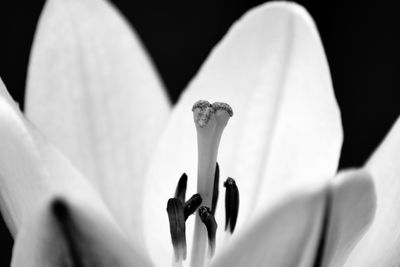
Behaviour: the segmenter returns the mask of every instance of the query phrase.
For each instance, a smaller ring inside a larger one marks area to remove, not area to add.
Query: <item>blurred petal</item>
[[[141,207],[144,172],[147,166],[149,157],[169,115],[169,104],[165,93],[148,58],[136,36],[122,17],[106,0],[48,0],[41,17],[35,39],[29,68],[26,109],[28,116],[45,134],[97,188],[115,217],[129,233],[132,239],[140,239],[141,231],[139,216]]]
[[[69,161],[41,136],[31,124],[25,120],[16,106],[9,97],[3,97],[8,94],[1,81],[0,83],[0,178],[0,184],[1,208],[9,227],[14,235],[15,235],[21,224],[25,219],[30,217],[44,200],[46,201],[55,195],[68,195],[72,199],[86,203],[95,210],[100,210],[110,218],[111,217],[102,203],[98,195],[87,181],[74,168]]]
[[[371,174],[376,187],[377,201],[376,213],[373,222],[361,240],[354,249],[345,265],[346,266],[399,266],[400,262],[400,214],[397,212],[400,201],[400,165],[398,161],[400,157],[400,119],[397,120],[388,135],[380,146],[367,163],[365,167]]]
[[[371,223],[375,214],[376,202],[374,183],[369,173],[364,170],[353,170],[340,173],[337,178],[333,180],[332,197],[332,205],[330,215],[329,227],[326,238],[324,257],[322,266],[329,266],[331,267],[342,266],[351,251],[362,236],[362,235]]]
[[[3,82],[0,77],[0,97],[5,99],[8,103],[16,105],[18,104],[15,102],[14,101],[7,90]]]
[[[311,190],[307,192],[298,192],[290,195],[283,201],[272,206],[255,222],[238,236],[228,249],[224,250],[220,255],[217,255],[211,266],[216,267],[223,267],[227,266],[234,267],[238,266],[255,267],[263,266],[274,267],[289,267],[302,266],[307,267],[312,266],[315,258],[315,252],[318,245],[325,205],[327,188],[319,188],[319,190]]]
[[[296,4],[288,2],[277,2],[264,5],[251,11],[235,24],[218,46],[214,49],[196,77],[182,96],[173,112],[167,129],[161,139],[152,162],[152,166],[146,180],[147,185],[145,195],[145,234],[154,256],[171,247],[168,237],[168,219],[165,212],[165,203],[172,194],[182,172],[188,172],[188,195],[195,193],[196,165],[196,134],[191,112],[192,104],[199,99],[227,102],[232,106],[234,114],[226,128],[221,141],[219,159],[222,181],[228,176],[235,178],[240,192],[240,208],[236,230],[240,231],[249,220],[251,213],[259,214],[270,201],[293,187],[302,187],[317,180],[333,177],[336,171],[342,140],[342,132],[339,110],[334,96],[327,61],[315,25],[307,12]],[[224,222],[223,208],[219,207],[216,214],[217,222]],[[188,245],[192,241],[188,233]],[[190,222],[186,231],[190,232]],[[217,251],[219,241],[217,235]]]
[[[113,266],[117,267],[140,266],[150,266],[147,260],[139,253],[131,248],[120,232],[106,219],[91,210],[84,207],[85,203],[80,203],[80,206],[71,206],[62,199],[52,200],[51,205],[45,205],[44,210],[40,210],[32,220],[22,226],[21,230],[17,237],[14,248],[12,266],[17,267],[41,267],[74,266],[87,267],[91,266],[106,267]]]

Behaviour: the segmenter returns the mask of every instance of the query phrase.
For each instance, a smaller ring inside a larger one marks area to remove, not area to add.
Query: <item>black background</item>
[[[371,3],[367,1],[311,1],[298,1],[307,8],[316,21],[326,50],[334,84],[336,96],[341,109],[345,136],[340,164],[341,168],[361,165],[373,151],[400,113],[400,72],[399,12],[395,5]],[[148,1],[114,0],[116,5],[134,26],[148,50],[170,94],[171,100],[176,101],[180,93],[199,67],[211,49],[222,37],[232,23],[248,9],[265,1],[227,0],[207,0],[199,1],[177,0],[173,1],[159,0]],[[31,43],[38,18],[44,2],[43,0],[27,0],[23,1],[1,1],[0,8],[0,75],[12,95],[18,102],[23,103],[25,79]],[[0,223],[0,266],[9,266],[11,254],[12,240],[3,223]]]

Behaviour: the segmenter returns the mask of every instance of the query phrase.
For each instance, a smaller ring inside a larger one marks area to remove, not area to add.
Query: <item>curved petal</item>
[[[211,267],[217,267],[229,266],[234,267],[244,266],[255,267],[261,266],[276,267],[289,267],[302,266],[307,267],[312,266],[316,255],[322,223],[327,193],[327,188],[319,188],[319,190],[310,190],[307,192],[299,192],[289,195],[281,202],[274,205],[268,210],[257,220],[234,240],[229,248],[225,250],[213,260]]]
[[[400,201],[400,166],[398,162],[400,155],[400,117],[394,125],[388,135],[380,146],[367,163],[365,167],[371,174],[376,187],[377,201],[376,213],[372,223],[368,230],[352,252],[345,266],[396,266],[400,265],[400,217],[397,212]]]
[[[188,172],[188,195],[195,193],[196,157],[196,133],[190,110],[194,102],[200,99],[227,102],[232,106],[234,114],[226,128],[222,138],[218,160],[221,168],[221,179],[225,180],[227,176],[235,177],[240,193],[240,211],[236,229],[239,231],[252,215],[258,215],[267,204],[279,195],[283,194],[291,187],[303,187],[310,182],[335,176],[342,139],[340,114],[334,96],[326,58],[315,25],[307,12],[296,4],[287,2],[278,2],[266,4],[250,12],[235,24],[218,46],[214,49],[196,77],[182,96],[172,114],[167,130],[161,138],[147,178],[144,223],[149,245],[155,255],[159,257],[159,251],[170,248],[168,237],[168,222],[165,210],[166,202],[171,195],[182,172]],[[216,214],[219,225],[224,222],[223,208],[219,207]],[[220,237],[218,233],[217,240],[217,251]],[[154,229],[163,229],[155,234]],[[187,229],[190,233],[190,224]]]
[[[148,163],[149,156],[169,114],[169,102],[139,41],[122,17],[106,0],[48,0],[43,11],[35,38],[29,68],[26,109],[27,115],[50,140],[58,147],[99,191],[113,214],[133,239],[140,239],[141,234],[139,216],[141,207],[143,175]]]
[[[84,205],[84,208],[100,215],[117,229],[119,227],[93,187],[72,165],[62,154],[58,151],[25,119],[9,97],[3,97],[8,94],[1,81],[0,83],[0,204],[3,215],[13,235],[19,234],[22,225],[30,220],[40,207],[56,196],[65,197],[73,205]],[[143,251],[143,247],[137,242],[132,244],[137,251]]]
[[[151,266],[141,254],[132,249],[119,231],[103,217],[92,210],[86,208],[84,202],[79,205],[71,205],[63,199],[56,199],[47,204],[27,223],[23,224],[21,230],[17,236],[13,252],[13,258],[11,266],[16,267],[45,267],[68,266],[78,266],[87,267],[91,266],[106,267],[113,266],[117,267],[140,266]]]
[[[97,194],[81,175],[75,170],[65,158],[48,143],[44,139],[29,123],[24,120],[16,105],[8,101],[12,100],[0,96],[0,177],[1,207],[11,232],[15,235],[23,220],[31,215],[36,209],[40,203],[56,193],[63,193],[72,194],[77,199],[83,199],[87,200],[92,198],[99,200]],[[2,91],[6,91],[3,86]]]
[[[9,104],[14,105],[18,107],[18,103],[14,101],[9,93],[6,88],[4,83],[3,82],[1,78],[0,79],[0,97],[7,101]]]
[[[340,173],[336,179],[332,180],[332,200],[328,232],[325,238],[325,248],[323,262],[322,266],[329,266],[334,267],[343,265],[351,251],[360,239],[363,233],[368,229],[374,217],[376,206],[376,199],[374,183],[370,174],[364,170],[348,170]]]

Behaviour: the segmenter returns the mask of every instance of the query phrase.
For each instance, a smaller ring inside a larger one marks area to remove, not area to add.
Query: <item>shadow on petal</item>
[[[342,266],[351,252],[373,221],[376,209],[376,195],[374,182],[370,174],[365,170],[348,170],[340,173],[332,182],[332,204],[329,216],[328,230],[326,234],[326,243],[322,266],[327,267],[331,267]]]
[[[96,266],[100,267],[113,266],[117,267],[140,266],[152,266],[145,257],[130,247],[129,243],[115,226],[99,214],[90,210],[80,207],[68,205],[68,202],[61,198],[56,198],[44,206],[33,219],[23,225],[21,231],[17,236],[13,253],[12,267],[43,267],[66,266],[83,267]]]

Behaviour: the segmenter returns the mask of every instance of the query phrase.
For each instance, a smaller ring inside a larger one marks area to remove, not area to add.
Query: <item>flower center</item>
[[[170,225],[171,238],[175,253],[175,261],[180,264],[186,257],[186,246],[185,223],[188,217],[197,211],[195,219],[195,223],[191,256],[191,266],[196,267],[200,267],[204,266],[206,258],[210,259],[213,255],[215,250],[217,223],[214,216],[218,200],[219,190],[219,166],[217,162],[218,148],[223,131],[229,119],[233,114],[231,107],[227,104],[218,102],[211,104],[209,102],[200,100],[193,105],[192,111],[197,132],[198,154],[198,161],[197,194],[193,195],[187,202],[185,199],[188,176],[184,173],[179,180],[174,197],[168,201],[167,209]],[[226,217],[225,230],[232,234],[235,227],[238,213],[239,201],[239,196],[238,189],[235,182],[232,178],[228,178],[224,184],[226,189],[225,200],[225,209]]]

